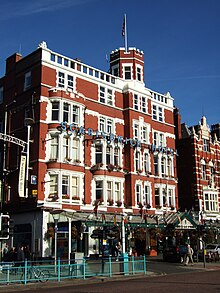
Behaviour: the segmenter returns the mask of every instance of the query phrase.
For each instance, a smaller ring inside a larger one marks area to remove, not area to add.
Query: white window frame
[[[218,193],[213,192],[209,191],[204,191],[204,210],[206,211],[215,212],[219,212],[219,206],[218,197]]]
[[[59,100],[55,99],[57,100],[51,100],[50,103],[50,111],[51,109],[50,116],[50,121],[54,121],[59,122],[62,120],[62,122],[66,122],[69,124],[74,124],[75,127],[80,127],[78,126],[82,125],[83,121],[81,121],[83,116],[83,109],[75,103],[65,100]],[[64,121],[64,115],[65,115],[64,112],[66,113],[67,118],[66,120],[68,121]],[[53,119],[53,113],[57,118],[58,119]],[[63,109],[65,108],[65,104],[68,108],[69,109]],[[58,105],[57,108],[53,107],[57,105]]]
[[[51,101],[51,121],[60,121],[60,108],[61,104],[60,101]],[[53,114],[54,112],[57,117],[57,119],[53,119]],[[53,105],[58,105],[58,107],[56,108],[52,108],[55,106]]]
[[[114,123],[113,119],[108,118],[106,117],[100,116],[99,119],[99,131],[102,132],[106,133],[108,134],[113,133],[114,127]]]
[[[141,96],[141,110],[143,113],[147,113],[147,98],[145,96]]]
[[[144,196],[143,200],[145,204],[145,205],[149,205],[152,206],[152,198],[151,187],[149,183],[147,184],[148,183],[144,183]]]
[[[142,183],[140,182],[136,182],[135,187],[135,201],[138,206],[138,203],[143,203],[142,188]]]
[[[201,160],[200,162],[201,166],[201,170],[202,180],[206,180],[206,164],[204,160]]]
[[[59,135],[56,133],[51,133],[50,146],[50,160],[55,160],[57,161],[59,157]]]
[[[103,204],[107,206],[108,205],[108,200],[112,199],[113,201],[113,205],[117,206],[118,204],[118,202],[120,202],[123,208],[124,202],[123,198],[124,198],[123,190],[122,186],[123,188],[124,179],[120,180],[118,178],[114,178],[109,176],[102,177],[104,176],[94,176],[94,179],[92,184],[94,192],[93,198],[94,200],[98,200],[96,197],[97,192],[96,183],[100,181],[101,183],[102,181],[102,196]],[[109,193],[108,191],[112,192],[112,196],[113,197],[109,198]],[[110,183],[111,186],[109,187],[108,183]]]
[[[150,171],[150,154],[148,152],[144,152],[143,155],[143,159],[144,171],[145,173],[149,173]]]
[[[165,147],[166,145],[166,141],[165,134],[162,132],[157,131],[153,130],[152,132],[153,138],[153,144],[156,148],[161,147]]]
[[[65,73],[64,72],[58,71],[58,87],[61,88],[65,88]]]
[[[124,64],[123,65],[123,79],[126,80],[132,80],[132,73],[133,75],[132,68],[132,64],[128,63]],[[128,78],[128,75],[130,75],[130,78]]]
[[[100,87],[99,85],[99,102],[103,104],[109,105],[110,106],[114,106],[114,93],[113,89],[109,88],[105,86],[101,85]]]
[[[137,94],[133,94],[133,106],[135,110],[139,110],[139,96]]]
[[[160,122],[164,122],[164,108],[161,106],[154,104],[152,104],[152,120],[154,120]]]
[[[138,150],[137,149],[134,153],[134,157],[135,169],[136,172],[142,172],[141,159],[141,152]]]
[[[136,65],[136,80],[140,82],[144,81],[143,80],[142,76],[144,75],[142,75],[143,71],[143,67],[139,65]]]

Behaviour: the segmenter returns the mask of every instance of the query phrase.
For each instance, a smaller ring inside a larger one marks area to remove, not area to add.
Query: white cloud
[[[0,21],[20,17],[44,12],[53,11],[73,6],[82,5],[89,2],[93,1],[95,0],[31,0],[33,1],[27,0],[9,0],[4,3],[0,2],[0,9],[1,13],[0,17]]]

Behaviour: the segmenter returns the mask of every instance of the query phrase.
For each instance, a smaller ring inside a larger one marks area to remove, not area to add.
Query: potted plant
[[[90,169],[91,172],[95,172],[96,170],[100,170],[100,169],[103,165],[103,163],[99,163],[92,165]]]
[[[141,202],[137,202],[137,204],[139,208],[143,208],[143,204]]]
[[[49,194],[48,199],[53,202],[57,201],[58,199],[58,195],[56,194]]]
[[[65,161],[70,162],[71,160],[71,158],[69,157],[65,157]]]
[[[108,164],[107,167],[108,171],[110,172],[114,170],[114,165],[110,164]]]
[[[119,171],[123,168],[118,165],[116,165],[113,167],[117,170],[115,171]]]
[[[73,196],[72,199],[75,200],[80,200],[80,197],[78,196]]]
[[[108,201],[109,206],[113,206],[114,202],[115,201],[111,198],[108,198],[107,203]]]
[[[121,200],[117,200],[116,203],[119,208],[122,204],[122,201]]]
[[[99,198],[101,199],[97,199],[93,202],[93,206],[101,205],[103,202],[103,198]]]
[[[151,205],[148,203],[146,203],[146,208],[149,209],[151,208]]]
[[[70,195],[68,194],[63,194],[62,197],[62,199],[70,199]]]

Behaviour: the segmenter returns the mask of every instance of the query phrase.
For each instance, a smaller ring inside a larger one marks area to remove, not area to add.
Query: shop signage
[[[180,222],[176,228],[179,229],[195,229],[194,225],[187,219],[186,218],[181,221]]]
[[[37,194],[37,190],[32,190],[32,195],[36,196]]]
[[[25,155],[21,155],[20,166],[19,174],[18,189],[19,197],[24,197],[25,193],[25,177],[26,161],[26,157]]]

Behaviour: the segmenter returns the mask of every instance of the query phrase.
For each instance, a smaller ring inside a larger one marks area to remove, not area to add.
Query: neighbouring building
[[[220,198],[219,194],[220,190],[220,124],[211,125],[211,128],[207,123],[205,115],[197,125],[189,127],[184,123],[181,124],[181,119],[177,108],[175,112],[176,134],[176,146],[178,155],[177,162],[178,185],[179,205],[180,210],[184,211],[186,210],[190,212],[197,221],[199,221],[203,234],[205,234],[204,239],[207,242],[217,241],[219,239],[220,229],[220,215],[219,210]]]
[[[30,245],[32,253],[43,257],[54,255],[56,245],[55,234],[58,242],[58,255],[63,257],[74,251],[82,252],[86,255],[112,252],[115,239],[123,237],[127,252],[141,254],[148,247],[155,248],[157,244],[156,228],[165,224],[164,219],[178,210],[178,202],[173,99],[169,93],[161,94],[145,87],[144,78],[144,53],[136,48],[129,48],[127,53],[123,47],[110,53],[110,71],[107,73],[87,65],[78,59],[72,59],[49,49],[43,41],[36,50],[24,58],[16,53],[6,59],[6,73],[0,80],[0,112],[2,135],[2,199],[1,203],[2,211],[8,211],[15,223],[13,240],[15,246],[24,241]]]

